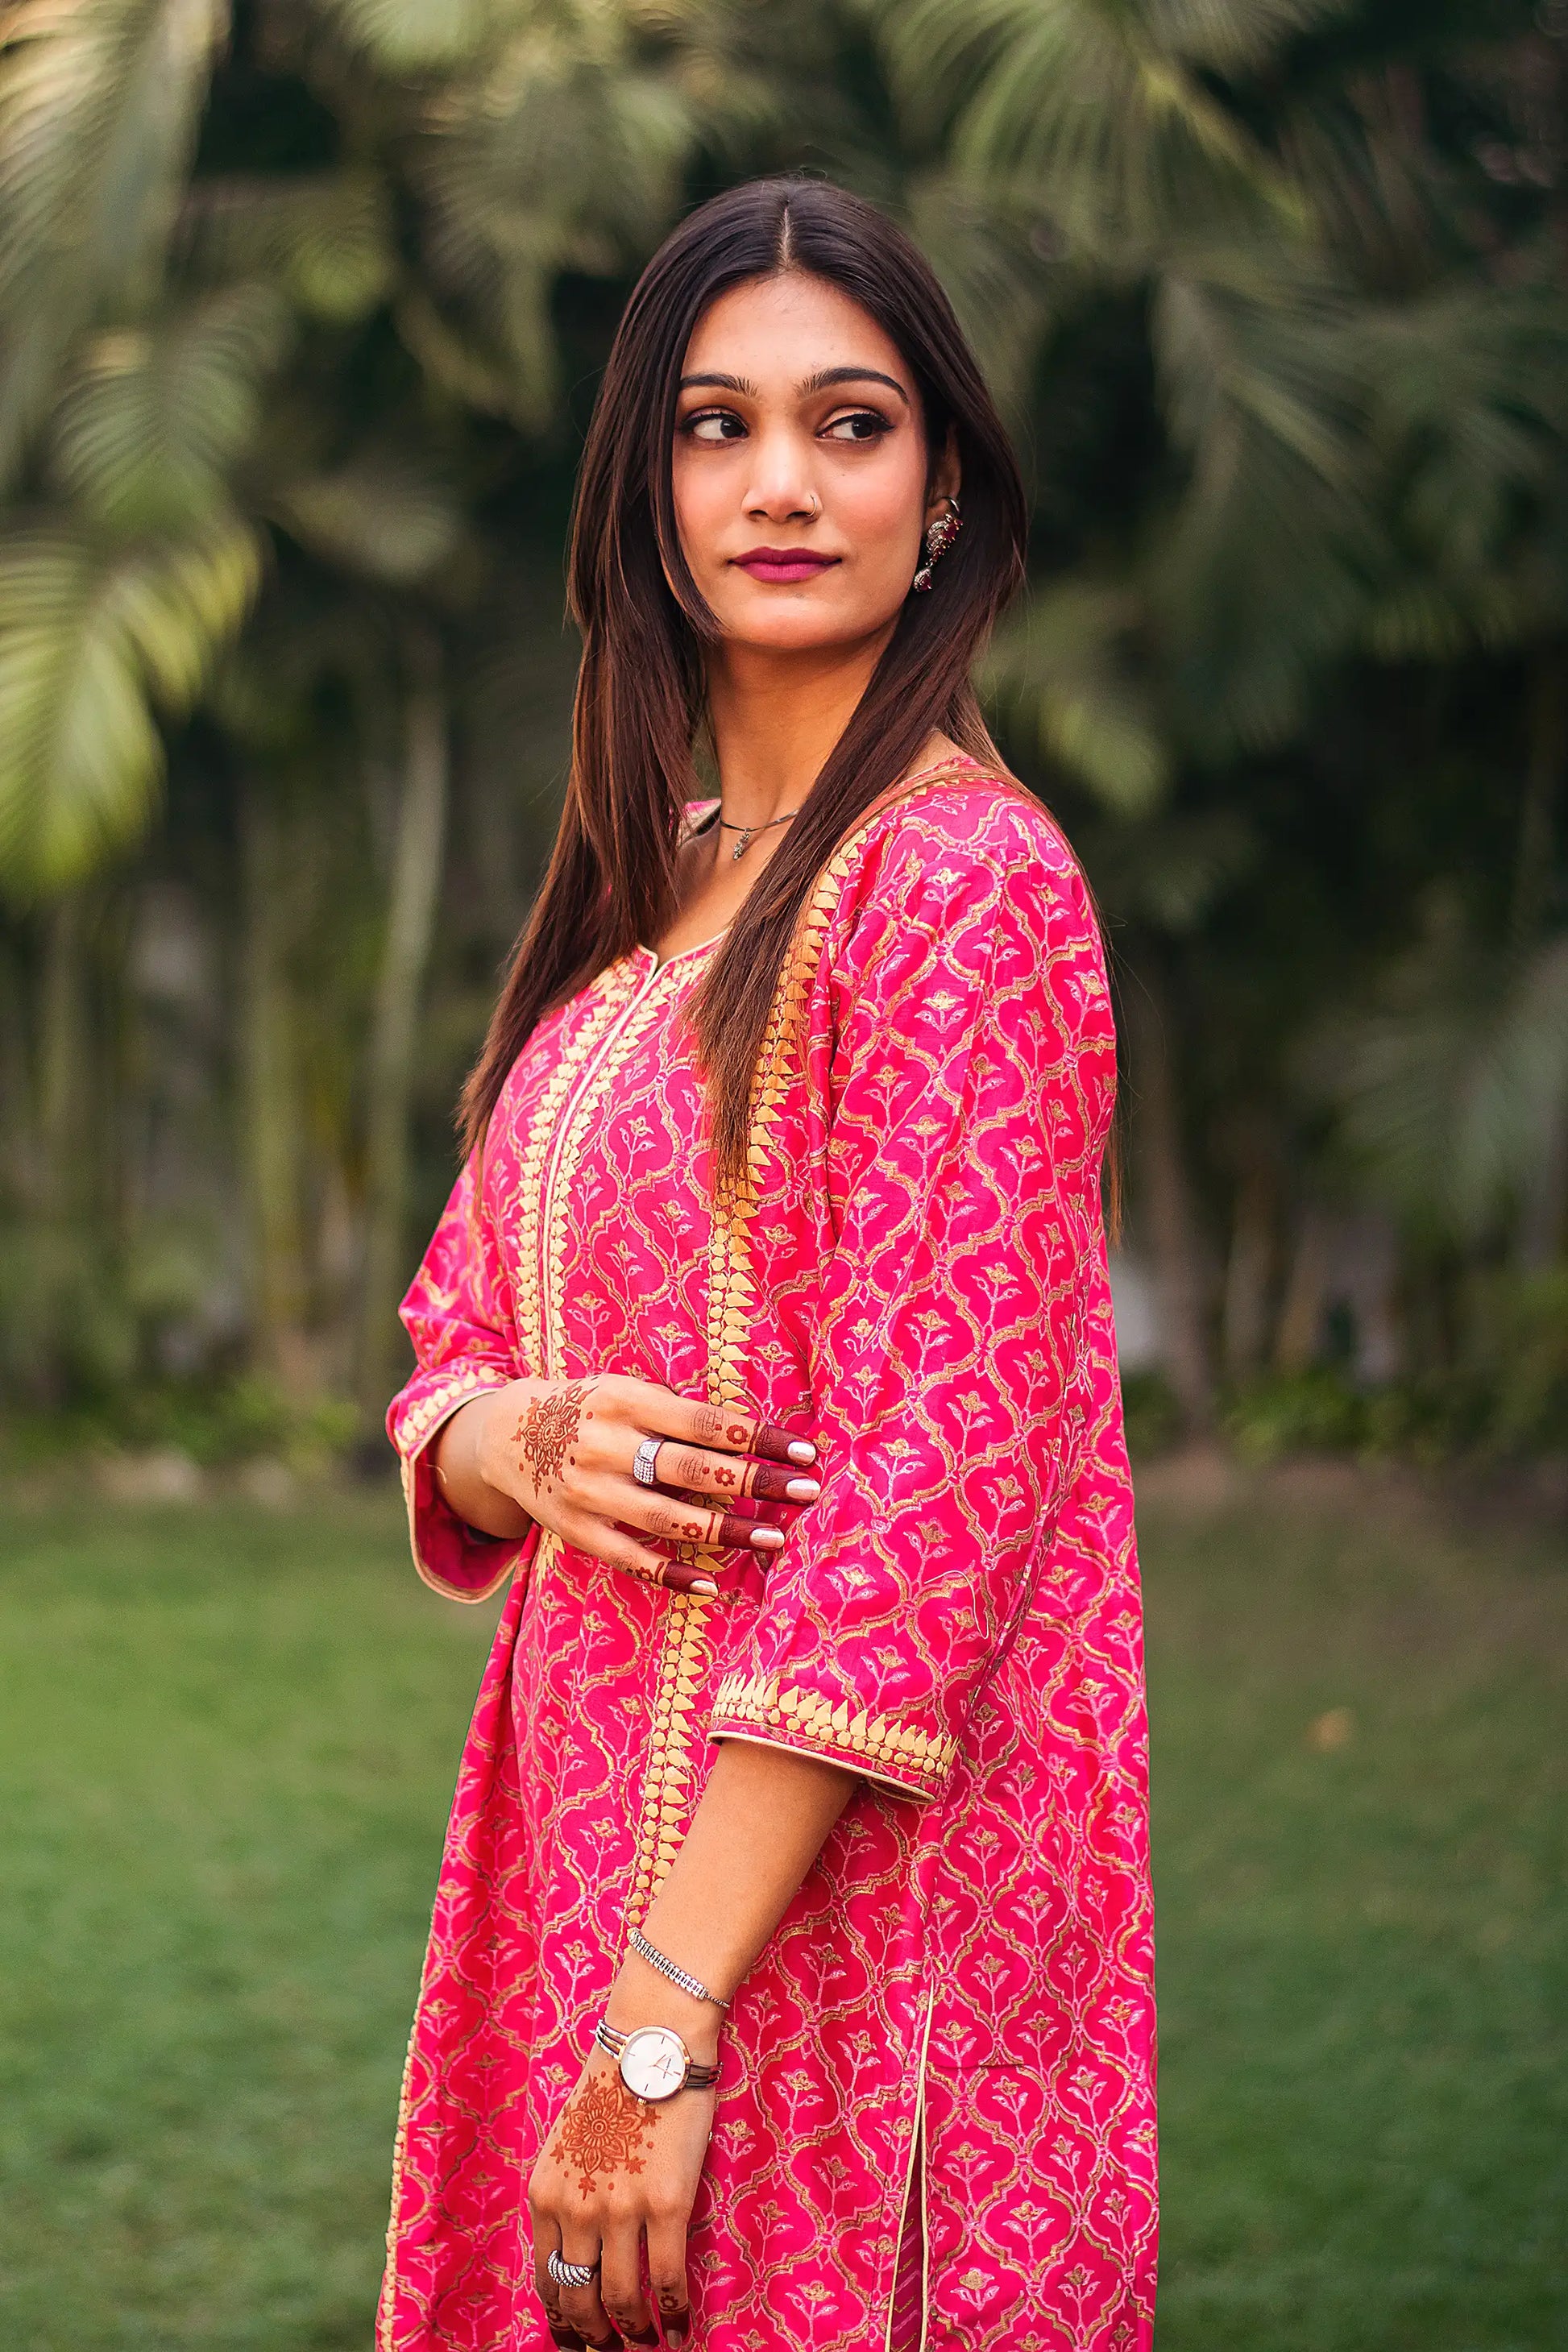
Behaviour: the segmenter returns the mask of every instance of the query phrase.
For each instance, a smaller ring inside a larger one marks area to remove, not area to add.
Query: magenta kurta
[[[1152,2341],[1155,2212],[1152,1968],[1139,1591],[1100,1199],[1114,1087],[1114,1034],[1097,927],[1079,869],[1048,817],[1016,788],[965,761],[916,782],[871,813],[828,866],[796,933],[758,1077],[749,1184],[714,1195],[700,1076],[682,1008],[712,949],[626,957],[542,1024],[510,1076],[490,1130],[478,1201],[461,1180],[404,1307],[420,1368],[392,1409],[421,1571],[439,1591],[475,1600],[513,1576],[460,1769],[404,2091],[379,2352],[539,2352],[551,2342],[531,2284],[527,2174],[581,2066],[625,1947],[679,1846],[720,1737],[777,1743],[847,1766],[864,1781],[736,2000],[723,2038],[716,2126],[690,2232],[696,2352],[885,2352],[900,2235],[923,2209],[927,2352],[1138,2352]],[[425,1449],[463,1400],[521,1375],[574,1378],[626,1372],[787,1423],[816,1441],[825,1488],[773,1561],[718,1556],[719,1598],[671,1596],[546,1538],[515,1548],[474,1539],[436,1495]]]

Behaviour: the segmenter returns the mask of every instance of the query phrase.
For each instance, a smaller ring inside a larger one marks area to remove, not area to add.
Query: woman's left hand
[[[668,2346],[679,2347],[690,2326],[686,2264],[687,2229],[710,2136],[716,2096],[712,2089],[685,2088],[658,2104],[639,2100],[625,2086],[616,2062],[595,2046],[531,2173],[529,2186],[537,2287],[557,2344],[610,2346],[619,2338],[646,2345],[657,2343],[649,2296],[657,2305]],[[563,2288],[549,2277],[547,2263],[552,2250],[567,2263],[601,2265],[593,2286]],[[717,2054],[717,2034],[712,2049],[691,2048],[694,2059],[710,2063]],[[642,2283],[642,2245],[646,2234],[648,2291]]]

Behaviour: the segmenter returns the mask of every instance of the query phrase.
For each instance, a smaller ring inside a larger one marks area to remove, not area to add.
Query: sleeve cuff
[[[710,1722],[710,1738],[735,1738],[785,1748],[840,1766],[900,1794],[928,1801],[943,1794],[956,1759],[958,1742],[952,1736],[927,1732],[900,1718],[865,1707],[850,1696],[838,1699],[799,1684],[782,1685],[778,1675],[737,1673],[727,1675],[719,1687]]]
[[[408,1450],[401,1454],[401,1467],[414,1565],[423,1582],[445,1597],[475,1603],[488,1598],[531,1559],[541,1531],[534,1522],[521,1538],[493,1538],[471,1528],[454,1512],[439,1489],[430,1454],[431,1441],[463,1403],[506,1382],[482,1380],[468,1381],[459,1393],[445,1396],[439,1410],[430,1412],[422,1405],[416,1427],[406,1423],[400,1433]]]

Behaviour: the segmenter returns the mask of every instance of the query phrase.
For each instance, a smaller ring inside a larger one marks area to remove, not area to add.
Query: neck
[[[854,644],[785,653],[723,643],[710,650],[708,667],[708,709],[726,817],[738,824],[757,827],[799,807],[852,716],[869,680],[889,633],[879,631],[875,638]]]

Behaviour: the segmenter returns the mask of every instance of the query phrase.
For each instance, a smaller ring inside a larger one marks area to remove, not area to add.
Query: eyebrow
[[[904,387],[894,378],[877,369],[858,366],[841,366],[818,372],[803,383],[801,390],[807,394],[837,385],[870,382],[881,384],[894,392],[908,408],[909,398]]]
[[[909,407],[909,397],[903,386],[881,371],[868,367],[847,365],[820,371],[805,380],[798,388],[805,395],[838,385],[874,383],[887,386]],[[757,386],[748,379],[721,373],[685,375],[679,380],[679,390],[707,388],[728,390],[747,397],[760,397]]]

